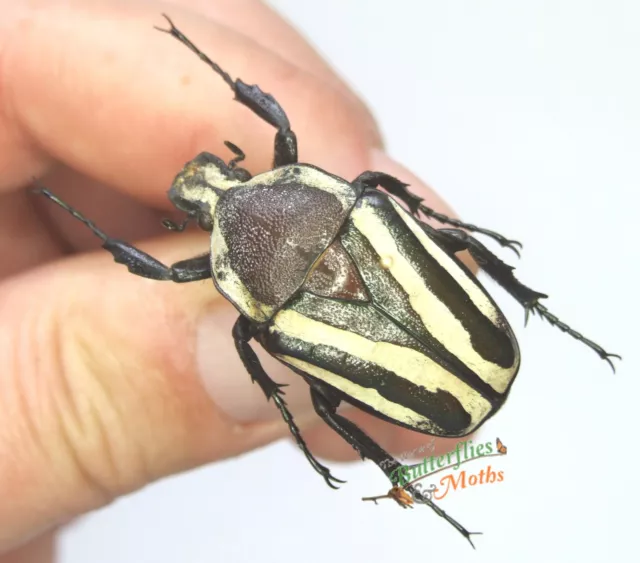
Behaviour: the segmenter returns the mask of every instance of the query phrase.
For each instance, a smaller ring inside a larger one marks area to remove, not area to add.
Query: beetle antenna
[[[72,215],[75,218],[88,227],[93,233],[104,241],[106,241],[109,237],[90,220],[88,219],[79,212],[55,195],[42,185],[34,178],[34,183],[36,186],[32,191],[37,194],[42,194]]]

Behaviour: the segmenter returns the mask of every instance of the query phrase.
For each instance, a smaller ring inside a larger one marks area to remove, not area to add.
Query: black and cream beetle
[[[537,314],[595,351],[613,367],[610,354],[560,321],[538,302],[546,296],[523,285],[514,277],[512,269],[466,231],[483,234],[516,251],[519,244],[494,232],[452,219],[427,208],[401,181],[382,172],[366,171],[350,182],[297,159],[297,141],[286,114],[276,100],[257,86],[234,80],[202,52],[165,16],[171,27],[163,30],[191,49],[231,87],[237,100],[276,129],[273,170],[254,176],[237,165],[245,156],[237,146],[226,143],[235,156],[228,164],[213,154],[201,153],[177,175],[168,193],[171,202],[188,217],[181,226],[165,220],[167,229],[182,230],[190,219],[212,235],[209,253],[168,266],[127,243],[110,237],[44,187],[37,190],[74,215],[103,240],[103,247],[137,276],[180,283],[213,278],[216,288],[241,312],[232,332],[238,352],[251,377],[275,403],[309,462],[332,488],[338,480],[311,455],[285,403],[282,388],[263,369],[249,343],[255,338],[266,350],[309,383],[313,405],[318,415],[364,457],[374,461],[390,478],[401,465],[351,421],[336,412],[342,400],[397,425],[434,436],[461,437],[476,430],[503,405],[520,366],[520,351],[511,327],[489,294],[455,254],[467,249],[481,268],[532,314]],[[470,533],[419,491],[409,488],[416,501],[427,504],[470,540]],[[432,217],[455,228],[436,229],[421,221],[420,216]],[[407,212],[395,199],[409,207]]]

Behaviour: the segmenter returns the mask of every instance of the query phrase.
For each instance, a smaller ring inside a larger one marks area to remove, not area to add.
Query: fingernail
[[[237,352],[232,336],[232,328],[238,317],[238,311],[229,303],[220,298],[200,319],[196,339],[196,356],[198,371],[205,389],[222,412],[241,423],[271,421],[282,417],[273,401],[268,401],[257,382],[253,383]],[[299,427],[303,427],[316,419],[310,400],[309,387],[300,377],[263,350],[259,343],[252,341],[251,345],[258,355],[264,369],[275,382],[289,385],[283,389],[288,408],[292,412]]]

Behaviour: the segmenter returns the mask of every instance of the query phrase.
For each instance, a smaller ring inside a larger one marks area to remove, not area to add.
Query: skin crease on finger
[[[84,186],[95,184],[102,191],[119,190],[136,199],[142,211],[144,203],[167,209],[166,188],[183,163],[203,149],[223,155],[222,139],[230,138],[249,153],[249,166],[254,172],[269,168],[274,131],[232,100],[232,94],[206,67],[174,41],[149,28],[161,24],[160,11],[170,11],[166,4],[66,2],[72,12],[49,3],[32,3],[52,7],[34,19],[22,21],[12,39],[11,48],[0,52],[4,93],[10,81],[10,102],[0,114],[12,127],[0,127],[0,146],[10,148],[0,159],[4,189],[13,189],[50,167],[52,185],[65,196],[62,184],[72,185],[80,197],[69,200],[118,237],[122,218],[113,212],[127,203],[101,203]],[[254,41],[225,27],[201,21],[193,14],[175,9],[175,18],[206,51],[223,52],[231,61],[229,71],[276,94],[290,115],[300,142],[302,158],[350,178],[367,168],[379,168],[394,174],[393,163],[378,153],[369,154],[368,148],[377,144],[366,117],[355,117],[351,102],[346,102],[338,80],[330,86],[320,63],[310,73],[261,48],[269,38]],[[160,424],[168,409],[188,418],[171,430],[149,455],[161,457],[164,461],[140,461],[139,475],[125,484],[128,490],[159,476],[146,468],[164,464],[166,473],[249,449],[285,433],[268,430],[247,441],[235,441],[231,450],[216,449],[215,436],[186,451],[168,451],[174,443],[188,442],[196,427],[201,440],[206,428],[220,427],[226,418],[201,394],[197,380],[166,380],[166,373],[146,373],[143,380],[129,378],[140,358],[110,360],[130,364],[120,384],[143,386],[137,391],[108,391],[124,401],[116,407],[110,399],[103,410],[116,421],[125,413],[140,410],[140,404],[130,397],[164,395],[169,401],[148,402]],[[148,307],[179,307],[189,308],[191,295],[214,291],[206,282],[191,289],[135,278],[101,254],[80,259],[65,275],[77,276],[73,287],[83,287],[82,276],[104,271],[93,283],[114,284],[114,295],[128,287],[132,297],[144,292],[158,296]],[[310,443],[318,455],[342,457],[343,446],[330,430],[322,427],[311,434]],[[158,248],[162,260],[186,258],[190,235],[169,235],[170,243],[153,242],[143,248]],[[31,296],[41,290],[39,277],[49,270],[19,278],[20,286],[4,282],[0,289],[15,304],[26,287],[32,287]],[[58,211],[46,208],[61,239],[72,245],[79,226]],[[374,421],[383,432],[382,444],[405,450],[409,435],[425,437]],[[46,236],[38,236],[43,249],[16,266],[12,274],[57,256],[55,245],[47,249]],[[128,456],[116,448],[137,446],[128,437],[118,440],[117,421],[108,447],[114,464]],[[143,333],[132,338],[137,355],[152,357],[162,343],[159,333],[151,348]],[[66,507],[68,514],[105,502],[99,495]],[[194,370],[184,366],[190,354],[177,350],[178,371],[193,375]],[[236,358],[234,366],[246,389],[256,390]],[[84,303],[84,309],[109,318],[105,304]],[[114,341],[122,337],[124,316],[113,320]],[[47,505],[42,491],[33,490],[33,506]],[[6,199],[24,218],[29,215],[28,206]],[[48,234],[32,224],[24,236],[26,248],[33,233]],[[233,351],[229,326],[223,327],[227,339],[220,346]],[[134,240],[153,233],[145,226],[140,233],[129,233]],[[66,44],[58,38],[66,33],[73,52],[62,51]],[[111,91],[120,93],[105,104],[103,93]],[[80,295],[75,310],[80,313],[87,295]],[[444,206],[436,204],[431,193],[427,202],[446,212]],[[281,36],[273,49],[286,50]],[[94,60],[100,60],[105,68],[94,70]],[[233,310],[214,297],[215,306]],[[103,38],[119,37],[116,46]],[[397,175],[407,178],[407,172],[398,168]],[[138,80],[142,67],[148,79]],[[123,485],[115,482],[113,490],[122,491]],[[202,236],[192,254],[200,252]],[[84,248],[96,247],[100,241],[95,240]],[[76,455],[92,457],[86,450]],[[126,306],[121,299],[115,310]],[[173,348],[167,335],[166,349]],[[83,105],[69,101],[83,99]]]

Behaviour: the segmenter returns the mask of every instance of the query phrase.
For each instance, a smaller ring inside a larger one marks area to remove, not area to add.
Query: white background
[[[236,459],[160,482],[78,522],[61,539],[63,563],[143,562],[344,562],[355,560],[512,562],[629,560],[637,549],[639,445],[634,432],[639,392],[638,332],[638,192],[640,188],[640,3],[632,1],[470,1],[276,0],[271,3],[300,28],[369,104],[382,126],[389,152],[441,192],[462,217],[523,241],[525,248],[520,263],[507,251],[500,255],[516,264],[520,279],[551,296],[546,305],[562,318],[624,358],[616,375],[594,353],[536,318],[524,330],[522,310],[499,290],[493,291],[519,335],[525,361],[507,404],[484,428],[478,442],[501,437],[509,447],[508,457],[498,460],[506,481],[448,495],[441,505],[469,528],[485,532],[476,538],[476,553],[452,528],[425,507],[403,511],[389,501],[376,506],[358,499],[386,490],[384,477],[372,463],[333,464],[333,474],[349,481],[339,492],[331,492],[292,445],[285,441]]]

